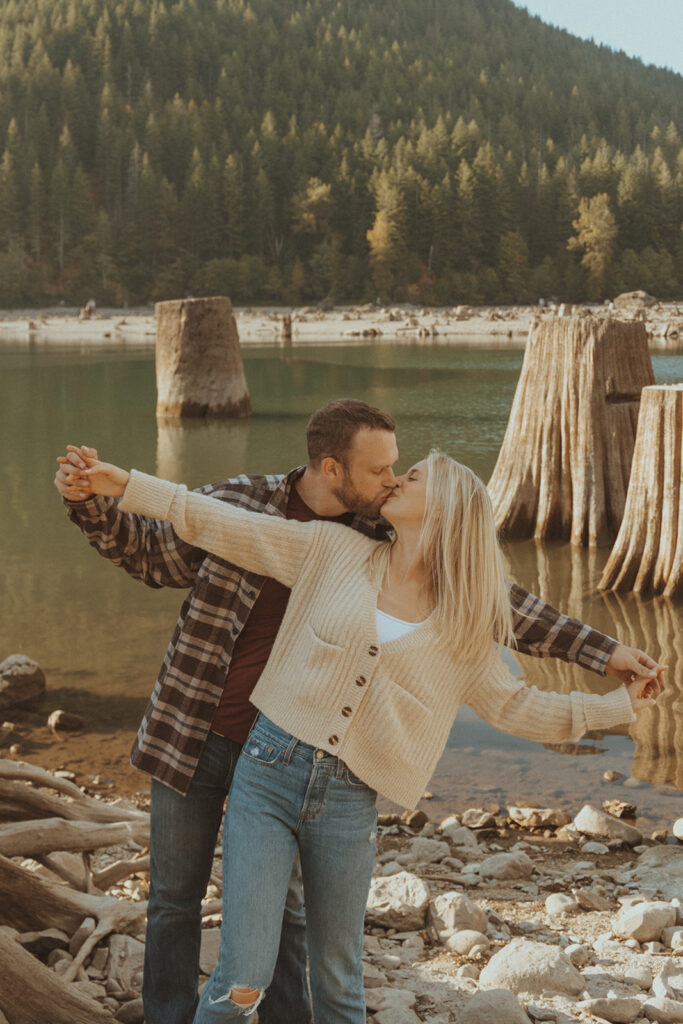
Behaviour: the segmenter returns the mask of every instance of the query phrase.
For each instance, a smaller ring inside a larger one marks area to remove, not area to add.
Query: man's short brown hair
[[[332,457],[347,466],[347,456],[357,430],[364,428],[394,432],[396,425],[394,419],[388,414],[364,402],[354,399],[343,398],[335,400],[318,410],[311,416],[307,428],[307,437],[308,459],[310,465],[317,466],[323,458]]]

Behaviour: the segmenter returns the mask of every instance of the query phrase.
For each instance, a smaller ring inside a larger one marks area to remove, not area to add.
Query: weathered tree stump
[[[601,590],[633,590],[639,593],[663,594],[668,597],[683,596],[683,384],[649,386],[643,390],[632,469],[624,515],[620,530],[599,584]]]
[[[243,417],[251,414],[251,405],[243,367],[238,334],[230,299],[220,297],[200,299],[159,302],[155,306],[157,324],[156,343],[157,417]]]
[[[570,540],[574,544],[600,547],[612,542],[621,524],[633,453],[641,389],[655,382],[644,324],[590,316],[537,321],[531,327],[520,378],[499,457],[488,487],[494,504],[497,526],[506,537]]]

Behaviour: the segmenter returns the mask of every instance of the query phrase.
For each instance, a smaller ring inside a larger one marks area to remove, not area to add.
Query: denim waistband
[[[323,758],[315,758],[316,751],[322,749],[299,740],[286,730],[282,729],[260,712],[250,733],[264,737],[274,744],[283,748],[287,755],[286,760],[293,756],[299,757],[309,761],[315,760],[317,764],[322,765],[327,764],[345,768],[345,763],[336,756],[325,750]]]

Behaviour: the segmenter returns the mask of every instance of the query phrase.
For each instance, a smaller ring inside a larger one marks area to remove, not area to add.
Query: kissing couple
[[[190,492],[186,487],[103,462],[92,447],[69,446],[54,477],[70,517],[100,554],[151,587],[173,586],[188,592],[132,752],[132,764],[151,775],[151,861],[143,996],[146,1024],[214,1024],[246,1018],[259,1006],[259,1024],[341,1024],[366,1024],[362,956],[364,915],[376,852],[377,794],[412,809],[422,796],[462,703],[503,731],[545,743],[579,739],[585,732],[631,722],[655,702],[664,669],[642,651],[631,649],[563,614],[506,579],[488,492],[473,471],[435,450],[400,476],[393,475],[398,455],[393,417],[357,400],[340,398],[314,413],[307,427],[308,463],[284,476],[240,476]],[[538,657],[553,656],[614,677],[624,683],[606,695],[544,693],[513,677],[501,657],[501,644]],[[216,840],[227,794],[223,839],[223,916],[218,964],[197,1000],[201,902],[210,877]]]

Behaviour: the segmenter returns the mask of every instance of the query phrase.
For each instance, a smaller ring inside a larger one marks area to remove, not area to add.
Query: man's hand
[[[68,446],[66,455],[57,459],[59,465],[54,480],[54,485],[63,497],[71,501],[79,501],[86,500],[92,496],[94,492],[86,478],[80,476],[79,470],[83,472],[87,467],[85,458],[98,459],[98,454],[96,449],[85,446]]]
[[[663,688],[663,675],[667,667],[658,664],[644,652],[638,649],[619,644],[614,650],[605,668],[605,673],[615,677],[627,684],[636,680],[646,684],[647,693],[641,693],[642,697],[656,697]]]

